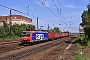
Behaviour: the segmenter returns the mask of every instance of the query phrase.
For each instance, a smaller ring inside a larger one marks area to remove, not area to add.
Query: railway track
[[[25,47],[23,46],[19,46],[20,42],[21,41],[18,40],[14,41],[5,41],[1,43],[0,44],[0,54],[6,52],[19,49]]]
[[[40,59],[41,60],[45,59],[46,60],[51,58],[51,56],[55,56],[56,55],[56,58],[54,57],[56,60],[57,57],[61,52],[58,51],[63,51],[64,48],[67,46],[67,44],[65,44],[64,40],[65,40],[63,37],[61,40],[60,39],[52,41],[50,43],[44,45],[39,46],[35,48],[33,48],[15,53],[14,54],[10,54],[2,57],[0,57],[0,60],[19,60],[27,56],[30,56],[31,55],[45,50],[47,50],[53,47],[57,47],[51,51],[47,54],[46,52],[45,56]],[[31,58],[29,60],[30,60]],[[64,45],[65,44],[65,45]],[[59,53],[58,52],[59,52]],[[57,55],[56,54],[57,54]],[[33,59],[32,60],[33,60]]]
[[[56,45],[58,46],[53,49],[47,54],[44,54],[46,55],[39,60],[55,60],[59,57],[57,56],[61,54],[60,51],[61,53],[64,49],[66,47],[62,45],[64,45],[64,41],[62,44],[58,45]]]
[[[0,41],[0,47],[13,44],[20,43],[20,40],[17,40],[13,41]]]
[[[64,54],[65,50],[65,48],[69,45],[64,42],[63,43],[59,45],[55,48],[52,50],[42,58],[39,60],[58,60],[59,57],[59,60],[61,60],[65,58],[61,56]],[[60,57],[61,57],[61,58],[60,59]]]
[[[60,58],[60,56],[62,56],[64,53],[65,52],[65,49],[68,46],[69,43],[66,43],[63,41],[69,38],[66,38],[66,39],[61,39],[62,41],[58,41],[58,44],[56,46],[53,46],[53,47],[49,47],[49,49],[45,49],[44,51],[41,52],[42,51],[35,53],[34,54],[30,55],[20,60],[24,60],[25,58],[26,60],[57,60],[59,57],[61,60],[62,58]],[[72,41],[73,38],[71,38],[69,40]],[[46,52],[45,50],[47,50]],[[46,53],[44,54],[44,52]],[[60,43],[61,42],[61,43]],[[48,51],[48,52],[47,51]],[[43,57],[42,57],[43,56]],[[27,58],[27,59],[26,59]]]

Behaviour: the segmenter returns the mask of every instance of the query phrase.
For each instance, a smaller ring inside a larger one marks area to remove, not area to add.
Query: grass
[[[82,52],[82,55],[81,52],[77,52],[79,53],[75,53],[75,55],[74,60],[90,60],[90,52],[86,53]]]
[[[74,40],[76,41],[74,41],[78,48],[77,51],[74,52],[74,60],[90,60],[90,50],[89,52],[90,48],[90,41],[87,36],[83,35],[84,36],[79,36]],[[83,52],[82,54],[80,53]]]
[[[90,48],[90,39],[87,43],[87,47]]]
[[[75,57],[74,60],[84,60],[83,55],[79,53],[75,53]]]
[[[0,38],[0,40],[19,40],[21,38],[18,36],[8,36],[4,38]]]

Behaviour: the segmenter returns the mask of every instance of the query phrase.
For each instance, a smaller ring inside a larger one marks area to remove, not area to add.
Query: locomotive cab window
[[[30,32],[24,32],[23,31],[22,36],[30,36]]]

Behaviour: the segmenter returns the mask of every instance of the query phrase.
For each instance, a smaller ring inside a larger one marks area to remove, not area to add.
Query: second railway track
[[[43,52],[44,50],[48,50],[48,49],[56,47],[56,48],[51,50],[50,52],[44,54],[46,55],[40,58],[39,59],[39,60],[43,60],[44,59],[45,60],[50,59],[51,56],[55,56],[55,54],[57,54],[55,60],[60,53],[60,51],[61,51],[68,45],[64,43],[66,42],[64,42],[66,38],[67,39],[69,37],[63,38],[56,40],[51,41],[46,43],[47,44],[43,43],[42,42],[43,45],[35,47],[36,48],[29,48],[25,50],[22,50],[18,52],[10,54],[9,53],[6,55],[1,56],[0,59],[1,60],[21,60],[19,59],[24,60],[21,58],[24,58],[32,55],[39,52]],[[35,60],[34,57],[32,58],[28,58],[29,60],[32,59],[30,60]],[[70,40],[70,39],[69,38],[69,40]],[[37,44],[36,43],[36,45],[37,45]],[[29,47],[29,46],[28,45],[28,47]],[[60,47],[60,48],[59,49],[59,47]],[[59,53],[58,54],[58,52],[59,52]],[[27,60],[27,59],[26,58],[26,60]],[[38,60],[38,59],[37,58],[37,60]]]
[[[0,43],[0,54],[6,52],[19,49],[25,47],[23,46],[19,46],[20,42],[21,41],[17,40],[15,41],[4,41]]]

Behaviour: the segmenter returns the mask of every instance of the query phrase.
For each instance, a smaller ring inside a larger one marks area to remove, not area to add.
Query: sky
[[[19,13],[18,11],[17,13],[17,11],[13,11],[12,9],[12,14],[16,14],[24,16],[32,19],[32,24],[36,26],[37,24],[36,25],[37,18],[38,16],[39,24],[39,29],[41,25],[42,26],[44,26],[41,28],[46,30],[48,26],[49,25],[52,30],[54,27],[60,27],[58,28],[62,31],[67,31],[75,33],[79,32],[79,25],[82,21],[82,20],[81,16],[84,10],[87,10],[87,6],[89,2],[89,0],[0,0],[0,16],[5,16],[10,15],[10,9],[7,9],[10,8],[20,11]],[[4,8],[7,7],[8,7],[8,8]],[[6,7],[3,7],[4,6]],[[21,12],[20,14],[21,11],[22,13]]]

